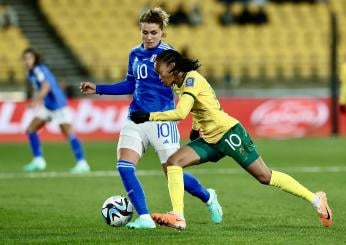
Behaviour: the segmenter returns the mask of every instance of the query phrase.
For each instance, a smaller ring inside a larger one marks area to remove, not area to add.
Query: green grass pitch
[[[26,175],[21,172],[22,165],[31,159],[27,144],[0,144],[0,244],[37,243],[45,244],[52,243],[77,244],[136,244],[346,244],[346,139],[326,138],[328,139],[312,138],[290,140],[257,140],[258,149],[268,165],[274,169],[281,170],[290,174],[313,191],[326,190],[334,216],[334,225],[328,229],[322,228],[315,212],[306,201],[271,187],[260,185],[244,171],[231,158],[225,158],[217,164],[210,163],[192,167],[187,170],[197,176],[205,186],[216,189],[224,211],[223,224],[215,225],[210,222],[206,207],[198,200],[186,194],[185,203],[187,229],[181,233],[171,228],[160,227],[154,230],[128,230],[124,228],[113,228],[106,225],[101,218],[100,209],[104,200],[112,195],[118,194],[125,195],[122,184],[115,171],[115,142],[85,142],[86,154],[94,172],[89,175],[74,177],[67,173],[74,162],[67,143],[51,143],[43,144],[48,167],[43,175]],[[165,212],[171,209],[165,176],[160,173],[160,165],[154,152],[150,148],[137,168],[140,174],[140,179],[145,189],[150,210],[154,212]]]

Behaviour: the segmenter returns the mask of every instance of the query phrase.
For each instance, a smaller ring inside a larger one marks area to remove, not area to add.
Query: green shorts
[[[195,152],[200,156],[200,163],[208,162],[209,161],[214,162],[218,161],[225,156],[230,156],[239,164],[244,168],[248,167],[251,163],[255,161],[259,156],[258,152],[256,151],[256,147],[251,138],[243,126],[239,123],[238,123],[225,133],[223,137],[215,144],[211,144],[206,142],[203,138],[199,138],[187,144],[188,146],[192,147]]]

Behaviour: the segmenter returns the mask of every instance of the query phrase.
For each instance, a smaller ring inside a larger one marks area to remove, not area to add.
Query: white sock
[[[87,160],[82,159],[84,160],[80,160],[76,163],[79,165],[81,164],[82,165],[88,165],[86,161]]]
[[[320,200],[319,196],[315,195],[312,201],[312,203],[313,207],[318,208],[320,205]]]
[[[37,157],[34,157],[34,161],[41,162],[45,161],[43,160],[45,159],[41,156]]]
[[[174,211],[173,210],[174,214],[175,214],[179,216],[180,218],[184,219],[184,214],[180,212]]]
[[[210,205],[213,198],[212,194],[209,192],[210,194],[209,200],[206,202],[206,205]]]
[[[152,220],[151,216],[149,215],[151,214],[145,214],[138,216],[142,219]]]

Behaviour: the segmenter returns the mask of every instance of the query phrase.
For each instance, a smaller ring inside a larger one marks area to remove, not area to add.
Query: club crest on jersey
[[[150,59],[150,62],[154,62],[157,56],[156,54],[153,54]]]
[[[194,80],[196,79],[192,78],[188,78],[186,81],[186,87],[190,86],[191,87],[195,86],[194,85]]]

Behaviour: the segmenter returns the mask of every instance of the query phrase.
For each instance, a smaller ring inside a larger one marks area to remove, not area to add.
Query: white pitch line
[[[89,173],[85,174],[72,174],[68,172],[48,172],[26,173],[0,173],[0,180],[19,179],[27,179],[34,178],[32,179],[43,178],[53,178],[86,177],[115,177],[120,175],[115,171],[93,171]],[[282,171],[288,172],[301,173],[329,173],[346,172],[346,166],[329,166],[325,167],[317,166],[304,166],[300,167],[279,167],[278,169]],[[241,168],[237,169],[229,168],[224,168],[206,169],[200,168],[202,169],[187,169],[187,171],[195,174],[202,175],[226,175],[239,174],[245,171]],[[136,172],[138,176],[159,176],[163,174],[161,170],[139,170]]]

